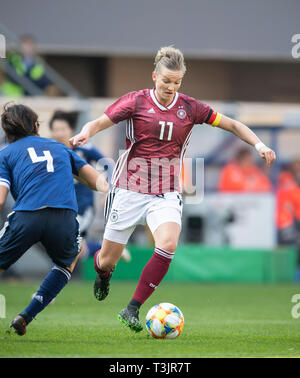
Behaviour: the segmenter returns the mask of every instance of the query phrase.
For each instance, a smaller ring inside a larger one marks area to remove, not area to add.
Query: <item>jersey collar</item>
[[[178,97],[178,92],[176,92],[173,100],[171,104],[166,107],[161,104],[157,99],[154,92],[154,89],[151,89],[150,91],[150,95],[153,101],[156,105],[159,108],[164,111],[169,110],[174,106],[177,101]]]

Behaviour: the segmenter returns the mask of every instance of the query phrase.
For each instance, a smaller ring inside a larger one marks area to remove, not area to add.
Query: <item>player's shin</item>
[[[108,266],[103,267],[100,265],[99,256],[100,258],[101,249],[97,251],[94,256],[94,266],[95,270],[98,274],[101,279],[105,279],[106,278],[114,271],[115,265],[109,266],[109,264],[106,265]]]
[[[160,248],[155,248],[155,252],[143,270],[136,289],[129,306],[135,306],[139,308],[151,295],[163,279],[168,271],[171,262],[175,254]]]
[[[94,284],[94,295],[97,300],[101,301],[105,299],[109,293],[110,285],[110,280],[115,269],[115,267],[120,258],[120,257],[125,246],[125,244],[121,244],[104,239],[103,244],[101,250],[97,251],[94,256],[94,265],[97,275]]]
[[[171,262],[174,256],[174,254],[160,248],[155,248],[155,252],[143,270],[135,292],[131,300],[126,308],[120,311],[118,317],[120,321],[135,332],[140,332],[143,328],[139,320],[139,307],[148,299],[167,273]]]
[[[94,295],[97,300],[101,301],[105,299],[109,293],[110,284],[110,280],[112,276],[114,269],[114,267],[106,269],[101,269],[98,257],[101,251],[102,250],[100,250],[95,253],[94,258],[94,266],[97,273],[97,275],[94,284]]]
[[[20,315],[23,316],[27,323],[30,323],[35,316],[39,313],[55,298],[68,282],[71,278],[71,274],[69,270],[55,265],[49,273],[45,278],[41,285],[39,289],[30,303],[26,308]]]

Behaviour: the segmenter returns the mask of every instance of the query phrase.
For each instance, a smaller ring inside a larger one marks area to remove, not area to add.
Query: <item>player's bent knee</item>
[[[177,247],[177,241],[172,239],[168,239],[156,244],[158,248],[161,248],[171,253],[175,253],[175,251]]]
[[[125,246],[124,244],[117,243],[104,240],[103,243],[100,253],[98,255],[98,262],[100,269],[104,270],[108,270],[112,269],[116,265],[120,258],[122,254],[123,250]]]

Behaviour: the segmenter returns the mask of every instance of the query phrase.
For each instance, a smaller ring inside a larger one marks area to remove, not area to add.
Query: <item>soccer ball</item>
[[[146,316],[146,327],[151,336],[155,338],[162,338],[173,339],[179,336],[184,326],[184,317],[182,313],[179,308],[172,304],[168,303],[160,303],[152,307],[148,312]]]

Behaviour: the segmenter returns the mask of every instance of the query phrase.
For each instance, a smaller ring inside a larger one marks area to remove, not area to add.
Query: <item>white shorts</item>
[[[115,187],[108,195],[105,208],[106,225],[103,238],[112,241],[126,245],[130,237],[136,226],[148,224],[149,228],[153,234],[160,225],[167,222],[175,222],[181,226],[181,220],[183,204],[181,195],[177,192],[164,193],[163,195],[154,195],[144,194],[127,190],[121,188]]]

